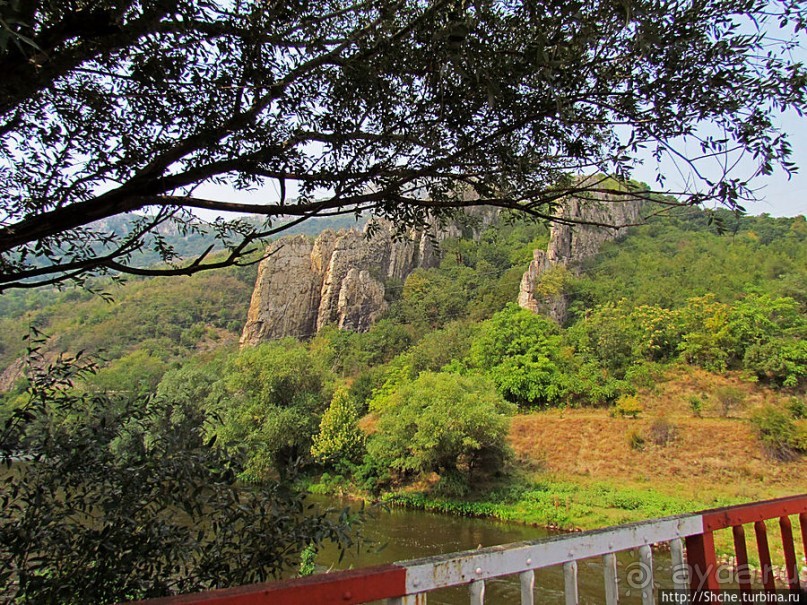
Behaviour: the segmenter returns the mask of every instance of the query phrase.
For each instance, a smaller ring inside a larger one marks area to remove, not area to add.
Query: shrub
[[[509,422],[507,416],[515,412],[515,406],[506,402],[496,391],[492,383],[484,377],[425,372],[414,381],[403,384],[390,394],[374,402],[374,410],[379,416],[378,431],[369,440],[368,451],[378,464],[406,473],[436,472],[442,475],[458,471],[460,465],[467,467],[468,475],[484,460],[491,466],[485,470],[498,470],[503,464],[507,450],[506,441]]]
[[[629,366],[625,371],[625,381],[637,388],[653,389],[663,380],[664,374],[664,366],[657,363],[647,361],[643,361]]]
[[[774,338],[767,342],[752,345],[747,348],[743,360],[743,367],[753,372],[758,378],[774,384],[793,388],[803,384],[807,375],[807,342],[793,337]]]
[[[360,489],[377,496],[381,494],[382,489],[390,485],[392,481],[390,467],[382,464],[369,454],[365,454],[361,464],[354,466],[352,470],[353,479],[353,483]]]
[[[694,416],[698,418],[702,417],[702,413],[704,406],[704,402],[699,396],[693,395],[689,399],[689,404],[691,409]]]
[[[667,419],[663,417],[659,417],[653,421],[649,429],[649,440],[657,446],[666,446],[676,439],[678,431],[678,427]]]
[[[806,451],[804,439],[804,431],[787,412],[768,404],[756,411],[751,418],[751,422],[764,449],[769,456],[781,461],[790,461],[796,458],[798,453]]]
[[[387,377],[387,366],[375,366],[362,372],[354,378],[350,388],[350,396],[352,397],[361,413],[366,411],[370,400],[374,392],[382,387]]]
[[[583,363],[578,365],[573,360],[565,364],[560,393],[563,403],[573,406],[581,405],[604,406],[613,404],[619,396],[628,393],[634,393],[635,389],[625,380],[618,380],[594,362]]]
[[[450,498],[463,498],[468,495],[470,488],[468,478],[462,474],[457,472],[447,472],[441,476],[434,489],[435,495]]]
[[[333,465],[342,462],[359,462],[364,452],[364,434],[358,427],[359,416],[357,407],[345,386],[336,391],[329,407],[322,416],[319,433],[314,437],[311,452],[314,459],[321,463]]]
[[[631,448],[636,451],[640,451],[644,450],[646,443],[644,436],[642,436],[640,432],[636,430],[633,430],[628,433],[628,443]]]
[[[613,411],[614,415],[618,415],[622,417],[630,417],[636,419],[643,410],[643,407],[636,396],[628,395],[619,398]]]
[[[745,401],[745,395],[740,388],[731,386],[724,386],[715,390],[714,394],[720,406],[722,416],[728,418],[731,412],[738,409],[744,405]]]
[[[577,350],[598,363],[602,367],[618,378],[623,378],[626,370],[637,360],[634,354],[639,336],[635,326],[630,317],[630,308],[627,301],[621,300],[618,304],[606,303],[586,312],[586,316],[570,329],[569,337]]]
[[[689,299],[686,306],[679,311],[684,333],[678,347],[682,360],[713,372],[722,372],[728,369],[728,363],[737,343],[732,337],[729,328],[729,320],[730,306],[716,301],[712,293],[702,297]]]
[[[803,398],[795,397],[791,397],[786,406],[793,418],[797,420],[802,419],[807,419],[807,404]]]
[[[800,419],[795,422],[795,434],[792,442],[794,449],[800,452],[807,452],[807,419]]]

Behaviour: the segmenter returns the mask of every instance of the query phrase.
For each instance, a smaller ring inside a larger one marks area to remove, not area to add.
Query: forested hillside
[[[84,352],[100,360],[100,370],[86,381],[87,389],[143,395],[191,386],[184,376],[201,372],[211,390],[195,397],[222,416],[221,442],[255,441],[253,478],[278,472],[283,460],[309,456],[316,439],[313,461],[340,460],[341,452],[328,450],[319,431],[320,416],[333,404],[347,408],[337,414],[367,418],[372,435],[355,438],[368,445],[355,460],[373,468],[397,469],[399,477],[369,477],[381,483],[435,470],[452,473],[468,466],[467,452],[498,451],[493,469],[501,467],[506,449],[504,434],[479,436],[438,462],[428,456],[414,469],[415,451],[399,452],[388,441],[399,427],[385,416],[392,409],[397,419],[407,397],[414,403],[446,388],[447,414],[464,415],[462,407],[448,402],[461,392],[486,393],[492,407],[473,416],[494,418],[505,410],[527,411],[552,407],[616,406],[618,412],[632,414],[636,393],[661,378],[669,366],[683,364],[718,373],[736,371],[746,380],[802,395],[807,373],[807,223],[804,218],[737,217],[727,212],[715,216],[693,210],[632,229],[627,238],[608,245],[577,274],[564,269],[546,276],[542,287],[567,294],[573,300],[571,321],[564,327],[513,305],[521,276],[535,249],[546,245],[547,231],[543,224],[503,219],[477,239],[452,239],[443,243],[444,260],[438,268],[417,270],[402,284],[388,284],[392,304],[386,317],[365,334],[326,329],[308,343],[281,341],[239,352],[235,350],[255,277],[254,267],[235,268],[183,278],[132,279],[122,285],[102,281],[93,286],[105,296],[85,290],[16,292],[0,297],[0,364],[13,367],[24,351],[23,338],[30,324],[51,337],[46,351]],[[20,382],[6,397],[6,407],[19,401]],[[795,452],[804,446],[795,435],[783,448]],[[256,431],[255,423],[239,420],[244,414],[268,426]],[[399,448],[414,436],[400,435]]]
[[[43,500],[42,486],[71,481],[105,489],[70,492],[87,511],[102,508],[118,542],[128,544],[135,534],[158,553],[188,545],[187,526],[138,520],[150,508],[175,510],[223,527],[250,527],[250,534],[225,535],[217,546],[227,562],[245,542],[268,563],[264,570],[296,565],[298,553],[331,540],[348,546],[349,515],[311,517],[312,534],[284,525],[303,504],[282,494],[285,478],[316,492],[339,493],[464,515],[481,515],[562,528],[597,527],[807,490],[807,223],[804,218],[710,216],[694,210],[635,228],[577,271],[564,267],[544,273],[536,289],[545,295],[570,297],[571,317],[565,326],[515,305],[521,277],[535,250],[545,248],[549,233],[543,224],[504,217],[477,239],[444,240],[440,267],[413,271],[403,283],[386,283],[390,310],[367,333],[326,328],[307,342],[285,339],[239,349],[237,345],[256,275],[255,266],[199,274],[192,277],[96,281],[89,290],[23,292],[0,296],[0,353],[6,390],[0,397],[1,444],[8,456],[35,450],[38,462],[15,490],[39,509],[72,525],[71,504],[54,494]],[[64,577],[83,577],[82,559],[59,555],[62,535],[39,523],[55,570],[65,559],[80,566]],[[35,357],[28,384],[22,357],[28,347]],[[42,586],[60,590],[68,580],[56,574]],[[120,564],[128,578],[129,561],[109,561],[109,570]],[[266,531],[286,532],[267,544]],[[251,510],[267,512],[255,526]],[[92,533],[93,527],[72,526],[71,531]],[[143,577],[153,575],[148,557]],[[105,492],[127,495],[111,501]],[[200,533],[195,540],[220,539]]]
[[[242,330],[257,269],[253,264],[188,277],[166,278],[144,278],[129,276],[123,281],[99,278],[88,281],[86,288],[48,288],[7,290],[0,297],[0,391],[8,389],[18,373],[19,363],[3,377],[3,372],[21,358],[25,349],[23,338],[32,326],[52,337],[48,348],[52,351],[84,351],[112,363],[105,373],[153,387],[168,366],[186,357],[196,348],[207,348],[234,344]],[[167,232],[163,234],[166,245],[171,246],[180,258],[191,257],[217,242],[210,234],[192,230],[187,233]],[[315,235],[323,230],[362,227],[364,220],[348,216],[318,218],[290,228],[288,234]],[[159,260],[158,253],[140,252],[134,265],[147,266]],[[126,219],[114,218],[106,227],[123,236],[128,228]],[[255,221],[260,219],[249,217],[243,220]],[[130,377],[141,372],[142,377]]]
[[[718,212],[720,230],[714,220],[711,224],[703,213],[692,211],[685,214],[665,218],[633,230],[630,237],[618,244],[606,244],[599,256],[584,267],[583,276],[574,286],[578,318],[587,308],[608,302],[615,303],[624,297],[636,305],[647,304],[673,308],[682,306],[688,298],[712,294],[719,302],[731,302],[753,292],[793,297],[803,306],[807,300],[807,224],[803,216],[792,218],[774,218],[767,216],[746,216],[739,219],[728,213]]]

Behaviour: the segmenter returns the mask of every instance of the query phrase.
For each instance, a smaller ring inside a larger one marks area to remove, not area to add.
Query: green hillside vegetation
[[[512,415],[560,409],[596,410],[629,418],[643,415],[646,397],[677,368],[694,368],[788,397],[798,403],[785,408],[779,399],[748,416],[758,443],[773,459],[797,461],[807,449],[803,412],[807,370],[807,227],[804,217],[786,219],[718,214],[722,234],[703,212],[693,211],[633,229],[624,241],[606,245],[577,278],[569,270],[548,277],[544,287],[570,295],[573,314],[565,327],[514,305],[520,279],[535,249],[546,245],[549,231],[540,223],[503,220],[474,239],[449,240],[443,244],[444,259],[438,268],[414,271],[403,283],[387,283],[391,305],[386,317],[362,334],[327,328],[307,343],[287,339],[237,351],[233,346],[245,319],[255,268],[233,269],[181,279],[132,280],[111,290],[113,303],[81,290],[31,296],[33,309],[19,313],[20,299],[11,299],[3,309],[3,363],[8,364],[21,352],[21,337],[28,322],[55,335],[51,350],[102,352],[108,361],[78,387],[86,391],[149,395],[190,405],[216,421],[206,424],[206,434],[225,450],[246,456],[240,479],[253,483],[284,476],[301,465],[310,473],[324,473],[317,489],[345,488],[376,494],[430,484],[431,494],[466,499],[476,488],[531,467],[508,428]],[[703,392],[701,397],[728,419],[741,409],[745,395],[732,396],[730,384],[721,392]],[[25,399],[17,390],[5,396],[6,415]],[[694,394],[684,411],[699,416],[704,406]],[[638,452],[649,437],[637,434],[632,442]]]
[[[140,394],[153,392],[163,373],[172,365],[181,364],[195,349],[231,346],[236,342],[244,323],[257,270],[255,266],[232,268],[185,277],[129,279],[122,284],[100,279],[95,285],[106,296],[80,289],[34,291],[30,293],[14,292],[0,296],[0,303],[7,302],[0,314],[0,368],[6,368],[24,355],[26,344],[23,339],[31,326],[51,337],[44,348],[53,355],[63,351],[73,353],[83,351],[102,362],[101,370],[90,380],[97,390],[125,391]],[[17,308],[21,304],[31,309],[22,311]]]
[[[717,237],[717,225],[708,223],[703,213],[690,211],[684,215],[668,217],[631,230],[631,236],[617,243],[606,243],[598,256],[585,264],[582,278],[574,280],[572,288],[574,317],[580,317],[589,309],[605,303],[616,303],[623,299],[630,301],[633,306],[650,305],[672,309],[684,306],[688,299],[712,294],[718,302],[729,303],[753,292],[779,297],[790,297],[798,301],[804,311],[807,300],[807,222],[803,216],[792,218],[774,218],[763,215],[738,219],[726,211],[717,211],[721,226],[728,231]]]
[[[27,312],[36,311],[49,306],[91,299],[97,293],[106,293],[116,299],[127,294],[125,290],[111,291],[110,281],[106,279],[88,280],[87,288],[83,289],[70,288],[67,292],[44,287],[31,290],[21,289],[6,290],[0,297],[0,319],[17,319]],[[205,251],[210,246],[220,244],[200,223],[198,228],[182,234],[175,231],[161,234],[167,246],[171,247],[180,259],[191,259]],[[315,236],[327,229],[338,229],[362,228],[366,219],[362,217],[348,216],[315,217],[289,228],[282,234]],[[122,237],[129,232],[132,220],[125,217],[113,217],[106,220],[106,228]],[[137,261],[131,264],[140,267],[150,267],[159,261],[159,254],[146,250],[138,252]],[[256,224],[262,220],[260,217],[246,217],[244,221]],[[142,281],[139,277],[128,276],[125,281],[132,282]],[[210,259],[217,259],[215,253]]]

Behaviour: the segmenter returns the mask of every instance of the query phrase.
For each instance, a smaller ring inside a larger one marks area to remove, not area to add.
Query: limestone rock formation
[[[319,306],[322,283],[321,258],[319,254],[327,244],[315,242],[302,235],[276,241],[269,246],[266,259],[260,264],[256,283],[248,313],[247,323],[242,336],[242,342],[256,343],[265,340],[288,336],[307,337],[316,331],[316,311]]]
[[[372,277],[367,270],[350,268],[342,283],[337,304],[337,319],[336,323],[339,328],[357,331],[367,331],[387,308],[384,285]]]
[[[363,233],[356,230],[336,232],[327,229],[313,241],[303,236],[279,239],[267,249],[267,258],[261,263],[241,341],[243,345],[253,345],[262,341],[290,336],[307,339],[327,324],[358,331],[367,330],[387,308],[385,284],[391,279],[402,281],[416,268],[434,266],[440,261],[432,242],[447,236],[449,232],[432,233],[413,231],[406,237],[396,237],[393,224],[378,220],[371,236],[367,226]]]
[[[562,324],[567,316],[567,300],[557,282],[562,281],[562,272],[574,269],[579,262],[596,254],[604,242],[616,239],[624,232],[624,227],[640,222],[643,202],[602,194],[590,195],[588,199],[569,198],[562,203],[559,214],[560,222],[553,223],[550,232],[550,240],[546,250],[534,250],[534,258],[522,278],[518,300],[519,305],[534,312],[546,314]]]
[[[19,380],[21,380],[25,375],[25,360],[21,358],[15,360],[0,373],[0,393],[4,393],[11,390]]]

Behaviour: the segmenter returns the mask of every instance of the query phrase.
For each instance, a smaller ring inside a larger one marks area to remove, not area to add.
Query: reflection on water
[[[363,534],[374,544],[358,552],[350,551],[339,563],[335,549],[326,549],[317,559],[320,570],[356,568],[527,540],[536,540],[550,535],[547,530],[489,520],[464,518],[425,512],[397,509],[375,510],[366,523]],[[579,561],[578,580],[580,604],[598,605],[605,602],[602,561],[598,559]],[[557,604],[564,603],[563,576],[560,566],[536,571],[536,603]],[[517,577],[487,581],[485,605],[510,605],[520,603],[520,589]],[[638,555],[634,553],[621,553],[618,557],[618,569],[620,592],[620,603],[631,604],[642,603],[639,591],[628,586],[627,574],[637,569]],[[465,587],[429,593],[428,605],[468,605],[468,593]],[[655,579],[660,588],[672,587],[669,552],[654,552]],[[331,505],[345,505],[333,501]]]

